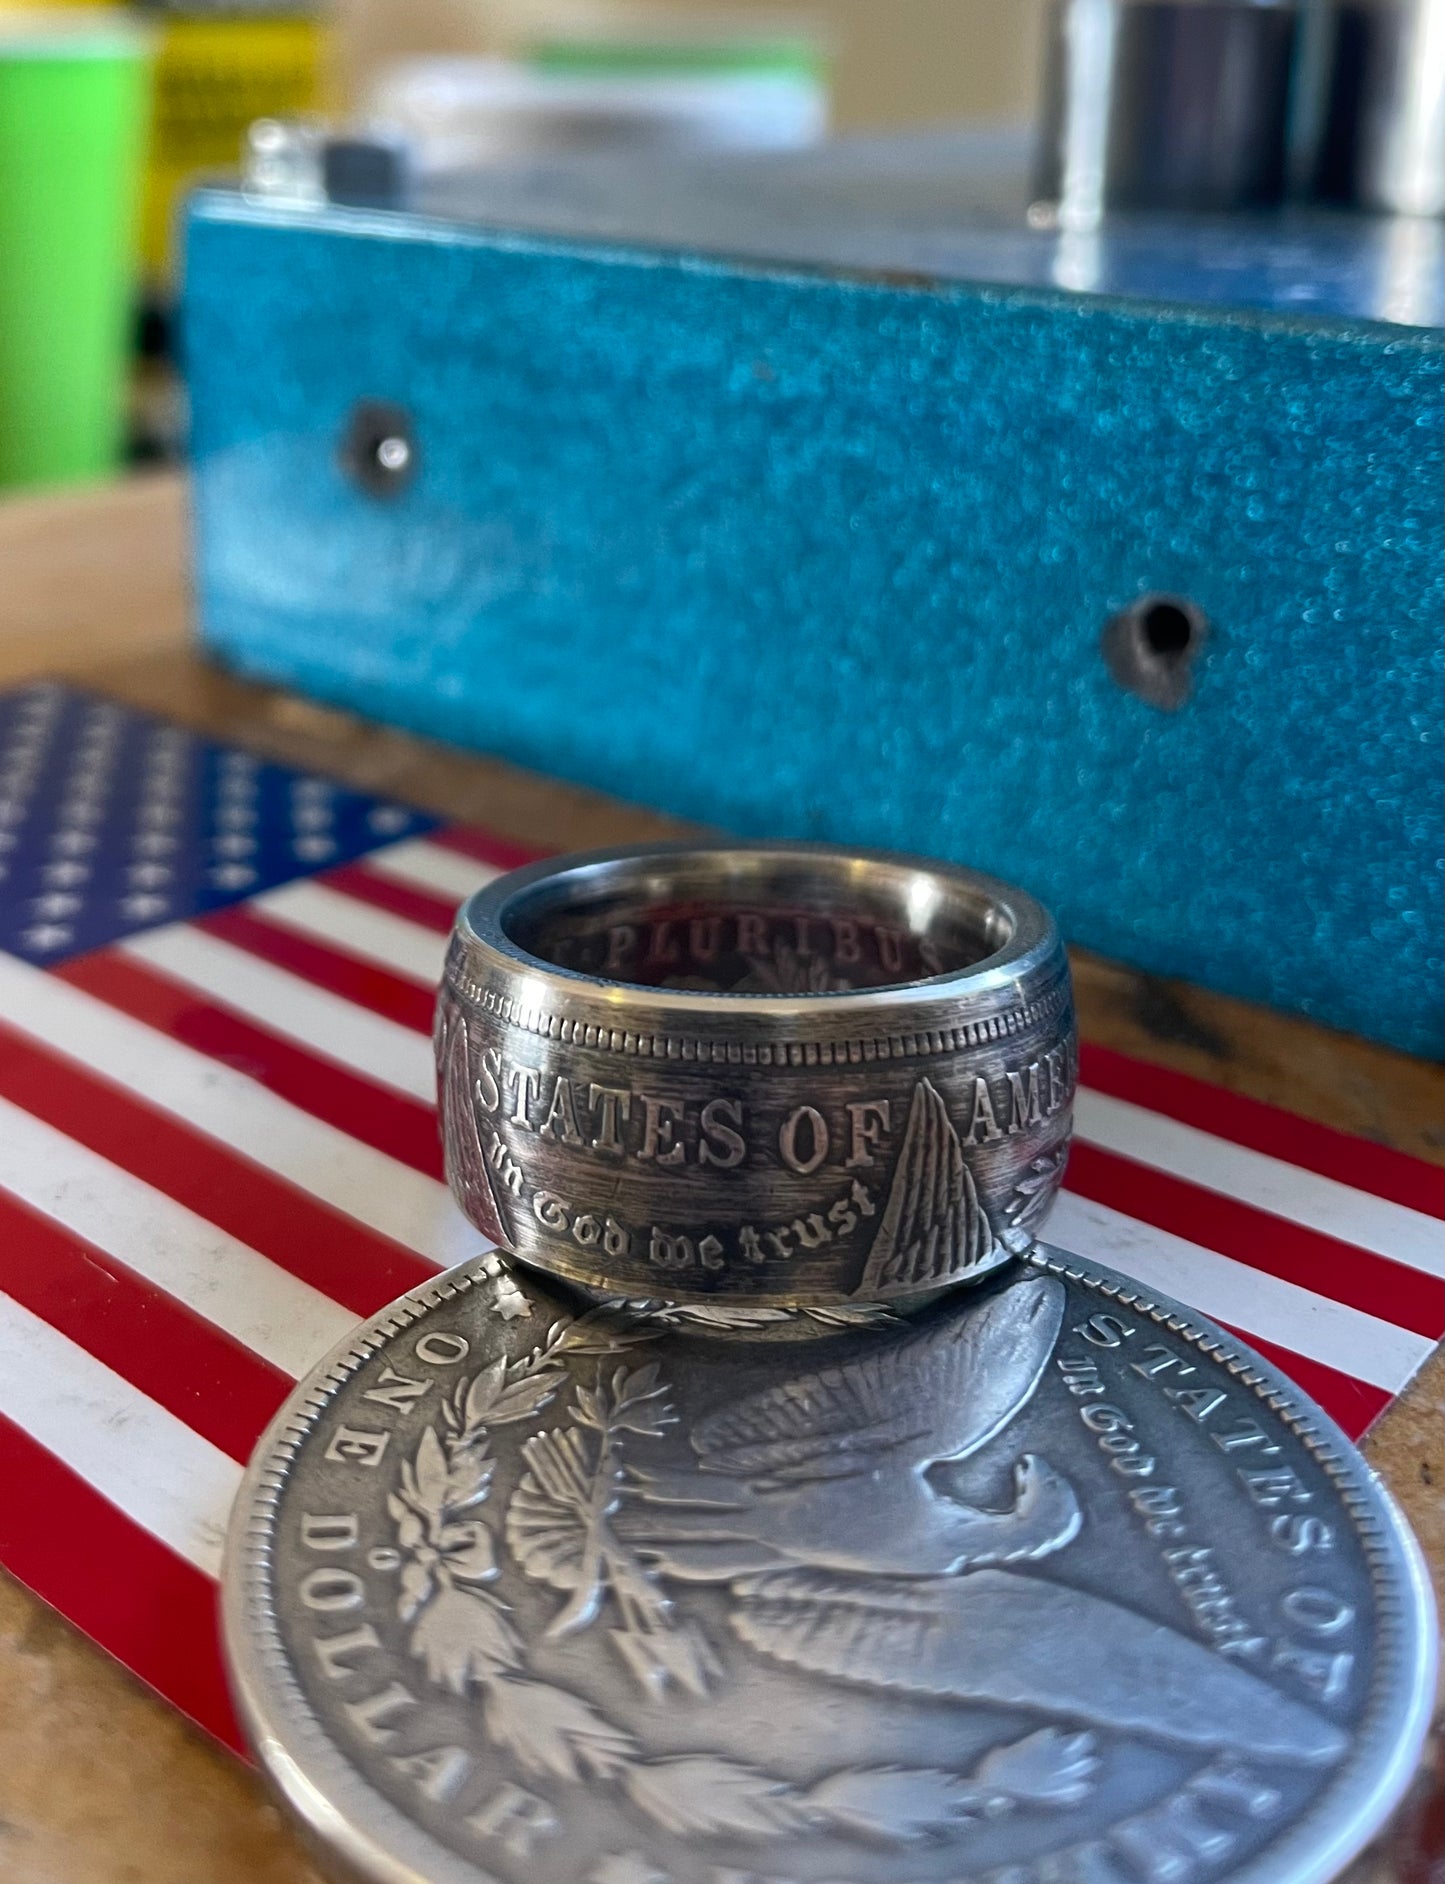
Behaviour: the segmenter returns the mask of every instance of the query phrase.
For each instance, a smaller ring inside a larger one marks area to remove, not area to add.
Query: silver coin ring
[[[471,1222],[519,1259],[587,1287],[636,1299],[708,1300],[723,1296],[787,1305],[877,1301],[917,1296],[988,1274],[1028,1247],[1063,1173],[1078,1064],[1068,963],[1053,918],[1028,894],[975,872],[903,856],[801,844],[692,843],[584,854],[531,865],[492,882],[461,908],[448,955],[435,1030],[449,1182]]]

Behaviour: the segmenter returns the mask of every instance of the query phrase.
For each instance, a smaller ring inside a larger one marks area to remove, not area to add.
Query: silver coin
[[[403,1884],[1291,1884],[1332,1879],[1380,1828],[1414,1771],[1433,1689],[1434,1619],[1417,1551],[1392,1503],[1345,1437],[1279,1374],[1211,1325],[1073,1257],[1042,1247],[1007,1278],[918,1309],[598,1306],[486,1256],[401,1300],[350,1339],[297,1391],[260,1447],[236,1509],[225,1583],[226,1634],[240,1706],[261,1762],[336,1876]]]

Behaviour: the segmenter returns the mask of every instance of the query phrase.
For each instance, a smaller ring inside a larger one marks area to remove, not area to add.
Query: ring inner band
[[[714,852],[670,857],[664,871],[643,861],[566,870],[526,890],[501,911],[501,928],[514,945],[540,961],[581,974],[643,988],[671,988],[730,994],[795,996],[914,985],[969,969],[1008,945],[1016,929],[1011,911],[976,888],[901,863],[857,869],[848,859]]]

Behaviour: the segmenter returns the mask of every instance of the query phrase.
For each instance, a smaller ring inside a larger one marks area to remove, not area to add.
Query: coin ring
[[[449,1183],[471,1222],[520,1260],[584,1286],[629,1297],[703,1301],[725,1296],[794,1306],[909,1298],[987,1275],[1027,1247],[1063,1175],[1077,1074],[1077,1044],[1068,963],[1052,916],[1025,892],[972,871],[888,853],[799,844],[689,844],[589,853],[535,864],[492,882],[463,905],[451,940],[437,1015],[436,1043]]]

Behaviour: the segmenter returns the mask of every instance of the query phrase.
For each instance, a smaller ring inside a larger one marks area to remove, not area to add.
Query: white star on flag
[[[246,888],[257,880],[257,872],[250,867],[238,864],[225,864],[213,868],[209,874],[210,881],[216,887],[228,890],[237,890]]]
[[[154,894],[138,893],[121,898],[121,910],[128,919],[140,922],[153,921],[165,915],[170,907],[168,899]]]
[[[23,939],[30,948],[43,952],[51,952],[67,945],[73,938],[73,929],[63,924],[38,924],[24,931]]]

